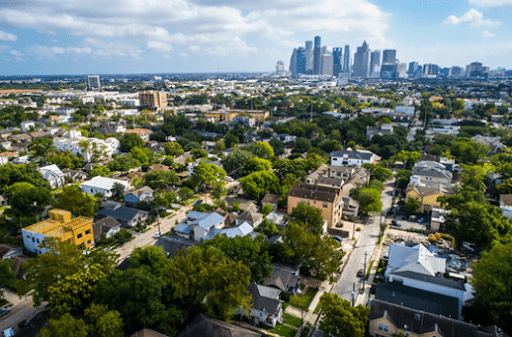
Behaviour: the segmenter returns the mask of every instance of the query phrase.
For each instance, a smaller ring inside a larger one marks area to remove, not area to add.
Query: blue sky
[[[436,63],[442,66],[464,66],[473,61],[479,61],[494,69],[498,67],[512,68],[512,19],[512,0],[408,0],[265,0],[250,2],[236,0],[119,0],[115,1],[95,0],[26,0],[22,1],[0,0],[0,75],[98,74],[113,73],[153,73],[237,71],[273,71],[277,60],[283,60],[287,68],[292,50],[317,35],[322,36],[322,43],[330,48],[350,44],[352,52],[366,40],[372,49],[397,49],[397,58],[404,62]]]

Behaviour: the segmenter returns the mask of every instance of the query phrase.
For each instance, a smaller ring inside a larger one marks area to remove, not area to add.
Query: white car
[[[15,332],[14,332],[13,328],[9,328],[3,331],[3,337],[11,337],[15,336]]]
[[[1,308],[0,311],[0,317],[1,317],[9,313],[11,309],[10,307],[3,307],[5,308]]]
[[[153,237],[156,239],[160,238],[162,234],[161,232],[156,232],[158,233],[155,233]]]

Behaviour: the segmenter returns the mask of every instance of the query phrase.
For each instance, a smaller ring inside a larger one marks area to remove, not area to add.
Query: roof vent
[[[415,320],[419,321],[420,319],[420,314],[419,313],[415,313],[414,318]]]
[[[406,323],[404,326],[405,331],[406,330],[408,329],[408,325]]]
[[[394,298],[395,296],[395,292],[393,290],[392,295]]]

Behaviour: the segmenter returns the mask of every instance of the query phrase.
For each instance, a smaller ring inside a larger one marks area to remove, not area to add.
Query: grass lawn
[[[298,294],[294,295],[290,297],[290,304],[295,307],[302,310],[307,311],[309,310],[309,306],[311,302],[318,290],[319,289],[315,288],[308,287],[306,293]]]
[[[284,313],[285,321],[285,323],[293,326],[297,327],[297,328],[301,326],[301,318],[291,315],[287,313]]]
[[[319,302],[316,307],[313,313],[316,314],[318,314],[321,308],[321,306],[320,302]]]
[[[275,328],[270,329],[266,329],[270,332],[277,334],[281,336],[288,337],[294,337],[297,332],[298,329],[289,326],[277,324]]]

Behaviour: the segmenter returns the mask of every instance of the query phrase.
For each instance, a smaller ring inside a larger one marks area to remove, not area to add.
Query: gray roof
[[[373,155],[372,153],[356,151],[339,150],[332,153],[331,152],[331,157],[343,157],[345,156],[350,159],[370,160],[371,159]]]
[[[372,321],[376,319],[384,317],[392,323],[397,328],[409,331],[413,333],[421,335],[430,332],[436,332],[436,334],[445,337],[490,337],[494,335],[482,331],[478,331],[478,326],[461,321],[438,315],[429,313],[374,299],[370,305],[370,309],[369,320]]]
[[[264,311],[270,314],[275,315],[277,314],[280,307],[281,301],[278,296],[283,292],[279,289],[272,288],[267,286],[259,285],[253,283],[249,285],[247,289],[252,296],[253,303],[252,308],[257,310]]]
[[[414,309],[454,318],[458,320],[458,299],[456,298],[419,289],[405,286],[397,282],[388,282],[384,283],[379,283],[376,288],[375,298],[387,302],[392,303]]]
[[[438,277],[427,275],[407,271],[403,272],[392,273],[394,275],[406,278],[413,279],[434,284],[459,290],[466,291],[464,283],[450,279],[447,279],[442,277]]]
[[[105,216],[111,216],[117,220],[126,221],[130,221],[134,219],[139,213],[147,213],[147,212],[140,210],[123,206],[120,207],[116,209],[112,209],[104,208],[98,211],[98,215]]]
[[[219,224],[225,220],[225,218],[219,214],[214,212],[208,214],[204,217],[197,220],[195,220],[189,223],[189,225],[197,225],[206,230],[210,229],[210,228]]]
[[[145,186],[143,187],[133,191],[125,192],[125,195],[133,194],[134,195],[139,199],[142,194],[146,193],[150,194],[154,192],[154,190],[147,186]]]
[[[212,318],[203,314],[198,314],[194,319],[177,337],[195,337],[199,336],[204,337],[257,337],[262,336],[261,334],[247,329]]]
[[[295,287],[299,278],[293,274],[297,271],[298,267],[282,263],[273,263],[273,269],[272,273],[270,277],[265,279],[265,283],[270,286],[274,286],[283,291],[286,291],[290,287]]]
[[[160,237],[154,245],[162,248],[166,254],[171,256],[181,249],[185,249],[197,245],[193,240],[187,239],[174,235],[164,236]]]
[[[180,223],[173,229],[177,232],[189,234],[190,232],[190,227],[185,223]]]

